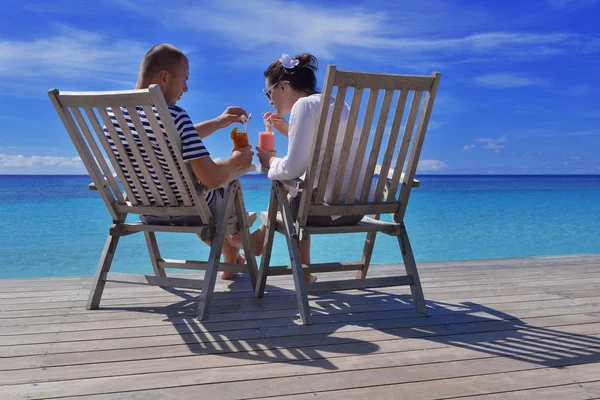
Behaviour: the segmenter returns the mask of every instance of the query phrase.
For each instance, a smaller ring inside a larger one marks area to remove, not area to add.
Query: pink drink
[[[274,150],[274,133],[272,132],[259,132],[259,141],[258,146],[262,149],[271,152],[275,151]]]

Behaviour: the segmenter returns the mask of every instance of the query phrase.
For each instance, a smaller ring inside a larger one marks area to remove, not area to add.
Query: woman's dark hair
[[[264,77],[269,79],[270,83],[273,85],[281,81],[289,81],[291,86],[296,90],[305,92],[310,95],[318,93],[317,82],[315,72],[318,68],[318,63],[316,58],[310,53],[304,53],[294,57],[294,59],[299,60],[299,64],[292,68],[285,68],[279,60],[274,61],[264,72]]]

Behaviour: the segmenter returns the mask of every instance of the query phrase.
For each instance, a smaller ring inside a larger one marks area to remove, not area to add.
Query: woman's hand
[[[284,118],[278,115],[274,114],[270,112],[267,112],[262,114],[263,119],[270,123],[274,127],[276,131],[287,137],[288,135],[288,127],[289,129],[288,123]]]
[[[262,166],[267,167],[265,168],[270,168],[270,164],[272,159],[274,159],[276,155],[276,151],[270,152],[260,148],[261,147],[256,147],[257,152],[257,156]]]

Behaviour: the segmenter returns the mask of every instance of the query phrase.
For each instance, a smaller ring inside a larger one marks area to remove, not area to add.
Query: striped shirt
[[[209,155],[191,120],[185,110],[175,105],[169,105],[169,109],[181,141],[183,162],[187,162]],[[140,106],[135,108],[144,128],[147,136],[162,170],[178,202],[182,201],[181,193],[177,190],[173,176],[144,111]],[[139,180],[150,202],[155,204],[155,200],[143,175],[120,125],[111,108],[105,108],[108,114]],[[141,155],[155,185],[165,204],[169,203],[165,192],[156,174],[155,165],[152,165],[129,114],[125,108],[121,106],[121,111],[130,130]],[[141,199],[136,189],[116,146],[112,139],[108,130],[104,127],[104,132],[131,189],[139,202]],[[156,108],[152,107],[153,111],[174,158],[173,149],[160,118]],[[208,204],[214,199],[214,191],[207,191],[205,197]],[[181,175],[181,170],[176,172]],[[186,185],[186,190],[191,190]]]

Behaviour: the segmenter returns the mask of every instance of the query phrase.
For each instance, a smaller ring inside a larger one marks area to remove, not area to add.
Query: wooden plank
[[[329,65],[326,70],[325,78],[320,102],[319,113],[317,117],[318,124],[316,134],[311,144],[311,154],[319,153],[322,146],[322,142],[325,135],[325,130],[327,121],[327,117],[329,113],[329,103],[333,90],[336,68],[334,65]],[[308,191],[312,191],[315,185],[319,171],[317,162],[309,162],[306,174],[306,187]],[[311,202],[311,196],[302,196],[299,207],[297,220],[301,225],[305,225],[308,215],[308,207]]]
[[[301,334],[294,316],[286,312],[274,312],[269,315],[256,314],[245,318],[215,318],[202,324],[191,322],[192,318],[188,316],[172,316],[165,321],[156,320],[108,321],[49,325],[20,327],[23,334],[13,335],[17,329],[6,328],[8,335],[0,337],[0,350],[4,351],[3,346],[29,345],[49,343],[90,341],[100,339],[119,339],[149,335],[172,335],[183,329],[187,332],[211,332],[261,328],[265,335],[274,337]],[[312,315],[315,328],[306,329],[306,334],[313,334],[329,332],[338,328],[354,330],[375,329],[390,329],[412,327],[432,327],[450,324],[460,325],[479,324],[501,321],[501,325],[522,326],[519,320],[540,318],[563,317],[571,324],[573,320],[593,322],[599,322],[599,317],[584,314],[598,312],[600,306],[595,304],[559,307],[555,309],[529,309],[520,311],[517,316],[509,314],[499,316],[485,310],[467,311],[443,309],[432,309],[429,318],[415,314],[411,309],[393,309],[379,311],[376,304],[353,312],[352,307],[344,306],[348,313],[337,313]]]
[[[355,160],[364,160],[366,149],[370,135],[372,124],[374,117],[379,91],[378,89],[371,89],[368,97],[367,106],[363,120],[361,134],[356,152]],[[348,186],[348,193],[352,194],[356,193],[356,189],[361,176],[362,169],[353,168]],[[351,195],[346,198],[345,204],[348,205],[354,204],[355,200]],[[361,161],[361,167],[366,166],[363,161]]]
[[[169,205],[173,206],[177,204],[176,198],[168,181],[164,173],[164,171],[157,157],[154,147],[149,139],[144,126],[135,107],[127,107],[126,109],[132,121],[137,132],[150,163],[153,167],[161,188],[167,198]],[[156,199],[157,206],[165,206],[162,196],[159,195]],[[155,136],[163,134],[159,131],[154,133]],[[152,179],[153,186],[156,186],[156,182]],[[156,187],[157,192],[158,194],[158,187]]]
[[[123,197],[110,169],[92,134],[90,129],[78,108],[72,108],[71,111],[86,139],[86,141],[94,156],[95,160],[98,164],[111,191],[110,193],[105,193],[105,196],[113,201],[116,199],[119,201],[123,201]],[[105,186],[96,187],[96,190],[104,191],[108,188]],[[102,135],[106,142],[106,138],[103,133]]]
[[[104,107],[109,103],[115,103],[121,106],[135,106],[148,105],[152,104],[147,88],[139,90],[114,91],[96,92],[68,92],[70,91],[60,92],[58,97],[62,105],[66,107],[78,107],[82,105],[90,107]]]
[[[389,193],[387,202],[395,202],[398,197],[398,188],[401,181],[407,184],[412,181],[405,178],[403,171],[407,154],[412,137],[415,123],[418,113],[423,93],[419,91],[414,93],[404,131],[398,154],[396,158],[396,162],[390,182]]]
[[[441,75],[438,73],[433,73],[434,81],[431,90],[426,95],[423,110],[420,116],[416,132],[415,138],[411,147],[410,155],[406,169],[405,181],[399,197],[401,207],[394,217],[395,222],[402,221],[406,210],[411,189],[410,185],[405,185],[406,182],[411,182],[415,176],[421,151],[432,111],[440,80]]]
[[[139,180],[143,193],[138,193],[141,199],[143,205],[147,206],[151,205],[148,194],[152,194],[155,202],[160,205],[164,205],[163,201],[159,202],[160,195],[155,183],[151,176],[148,166],[142,156],[140,146],[133,136],[133,133],[127,122],[122,109],[114,104],[110,106],[115,117],[127,142],[132,153],[133,158],[132,163],[136,163],[142,176],[141,177],[134,172]],[[149,190],[148,191],[143,187],[142,178]],[[127,153],[121,153],[121,157],[123,158],[127,157]],[[145,130],[141,132],[145,135]]]
[[[302,265],[303,271],[309,272],[320,273],[332,272],[347,271],[354,271],[362,268],[362,264],[360,264],[349,262],[334,262],[332,263],[311,263],[310,265],[304,264]],[[269,272],[269,276],[289,275],[293,273],[290,266],[271,266],[271,270]]]
[[[166,337],[156,337],[156,345],[149,342],[150,337],[140,338],[141,343],[135,343],[136,347],[147,345],[142,352],[137,348],[102,349],[101,353],[93,350],[64,353],[48,353],[41,357],[37,355],[12,357],[8,363],[1,364],[1,370],[6,371],[39,368],[84,365],[94,363],[106,363],[202,355],[254,352],[264,352],[266,356],[275,354],[271,350],[279,349],[283,354],[286,348],[303,349],[302,352],[293,352],[285,356],[289,359],[302,359],[310,351],[313,357],[326,358],[345,355],[341,348],[367,342],[375,344],[382,342],[395,345],[395,351],[431,350],[454,347],[459,343],[468,344],[487,343],[491,346],[495,343],[499,344],[508,337],[523,341],[539,341],[538,346],[563,340],[569,346],[582,344],[570,339],[583,335],[598,341],[600,323],[590,324],[560,326],[558,330],[549,330],[545,333],[526,328],[508,327],[504,330],[488,331],[475,329],[469,332],[448,335],[440,332],[439,337],[431,336],[431,332],[423,331],[423,336],[419,336],[416,330],[411,337],[395,331],[369,330],[354,332],[336,332],[326,335],[303,335],[266,339],[259,335],[247,334],[245,338],[241,337],[238,330],[227,335],[210,336],[200,343],[184,340],[185,334],[165,342]],[[230,357],[228,363],[232,365],[237,362]],[[245,359],[240,353],[236,359]],[[201,364],[208,368],[205,360]],[[323,354],[324,350],[333,354]]]
[[[510,274],[497,275],[492,273],[485,274],[463,271],[456,269],[456,274],[452,273],[448,274],[448,270],[455,271],[452,267],[436,270],[430,267],[428,263],[420,263],[420,268],[424,274],[422,281],[427,287],[449,289],[459,287],[466,287],[492,285],[496,287],[515,284],[522,286],[531,286],[531,282],[535,277],[535,286],[560,286],[579,283],[584,284],[600,283],[600,270],[592,265],[591,269],[583,266],[577,272],[571,268],[563,271],[555,271],[555,266],[534,273],[526,270],[516,273],[512,270]],[[70,291],[77,291],[91,287],[91,278],[87,277],[78,281],[66,279],[62,285],[55,280],[31,279],[29,283],[24,281],[16,282],[9,286],[0,286],[0,298],[23,297],[36,297],[53,296],[59,294],[66,294]],[[373,270],[373,274],[385,276],[398,268],[401,264],[393,264],[389,265],[377,265],[377,269]],[[144,290],[151,295],[154,291],[142,288],[136,288],[136,290]],[[285,280],[283,280],[279,283],[285,286]],[[185,273],[180,273],[181,277],[185,277]],[[322,276],[322,279],[328,279],[328,276]],[[81,282],[76,284],[71,282]]]
[[[592,355],[583,359],[588,361],[580,366],[578,358],[557,358],[534,362],[525,358],[491,357],[476,359],[461,359],[460,353],[465,349],[453,349],[457,354],[449,354],[436,350],[429,352],[430,357],[425,359],[412,352],[384,354],[366,354],[328,359],[281,363],[271,363],[258,368],[251,365],[209,369],[195,368],[155,373],[123,375],[123,370],[116,376],[79,380],[67,380],[29,384],[3,385],[3,393],[10,398],[16,396],[27,396],[32,398],[103,394],[153,389],[158,390],[169,388],[171,397],[186,398],[190,395],[211,398],[239,398],[242,393],[244,398],[261,398],[271,395],[285,395],[305,393],[308,385],[312,391],[325,391],[361,387],[407,383],[420,381],[421,390],[415,394],[418,399],[421,394],[429,393],[429,398],[439,398],[440,392],[436,393],[433,384],[423,385],[422,381],[435,381],[457,378],[470,378],[474,375],[496,375],[486,379],[487,389],[504,387],[516,379],[506,380],[494,379],[499,374],[517,373],[525,387],[536,387],[543,375],[549,383],[548,370],[557,372],[551,375],[554,382],[560,377],[585,381],[596,381],[600,375],[600,353],[593,351]],[[452,394],[481,394],[481,389],[465,384],[457,386]],[[524,372],[538,370],[533,375]],[[335,374],[334,380],[329,374]],[[545,352],[533,353],[539,355]]]
[[[183,205],[188,207],[193,205],[190,195],[181,175],[182,166],[177,159],[177,153],[180,152],[180,138],[179,138],[171,116],[167,107],[157,108],[162,125],[169,136],[169,144],[167,141],[154,112],[152,106],[144,106],[143,109],[152,128],[158,145],[168,166],[169,172],[172,177],[175,187],[171,186],[172,191],[179,193]],[[166,127],[172,128],[174,138],[169,135]],[[192,184],[191,188],[195,187]],[[179,141],[173,142],[175,140]]]
[[[475,287],[462,290],[444,291],[437,292],[433,290],[427,290],[432,301],[476,301],[488,304],[494,304],[500,302],[522,302],[541,297],[545,298],[584,297],[598,296],[598,292],[592,293],[587,288],[579,289],[579,285],[574,285],[565,290],[546,290],[542,288],[535,290],[523,287],[509,288],[505,289],[501,287],[489,288],[483,291]],[[81,307],[83,303],[84,292],[74,295],[57,296],[46,298],[30,298],[30,304],[24,304],[21,298],[3,300],[3,307],[4,311],[19,310],[31,310],[37,308],[51,308],[58,309],[62,307],[68,309],[75,307]],[[134,292],[130,293],[123,288],[124,295],[117,294],[107,297],[105,305],[138,305],[142,304],[161,305],[167,306],[180,298],[157,290],[154,294],[145,298],[140,298],[140,294]],[[268,297],[277,297],[279,301],[293,297],[292,283],[286,289],[270,288]],[[404,289],[383,288],[378,291],[382,295],[396,295],[405,293]],[[355,297],[365,295],[364,290],[354,292],[347,292],[346,295]],[[218,294],[224,297],[237,298],[236,293],[224,292]],[[239,292],[239,296],[245,296],[248,291],[244,289],[233,292]],[[586,296],[580,296],[581,292]]]
[[[144,232],[144,235],[150,258],[153,269],[156,276],[161,277],[166,277],[166,274],[163,268],[159,265],[159,261],[162,259],[160,253],[157,242],[155,232]]]
[[[564,276],[560,274],[569,276],[593,274],[600,274],[600,255],[589,254],[588,255],[550,256],[539,256],[515,258],[504,258],[463,260],[436,262],[420,262],[420,269],[425,272],[445,277],[473,277],[484,276],[490,279],[503,279],[519,275],[547,277],[550,275],[555,276]],[[73,276],[63,277],[23,278],[0,279],[0,288],[25,288],[30,286],[40,289],[54,285],[62,288],[69,284],[80,284],[91,283],[91,277]],[[380,264],[378,269],[384,274],[397,269],[399,264]]]
[[[400,75],[373,73],[358,72],[338,70],[336,74],[334,84],[340,86],[347,86],[363,88],[374,88],[390,90],[422,90],[420,91],[430,90],[433,84],[433,80],[432,76],[404,75]]]
[[[346,215],[377,214],[393,213],[397,210],[398,206],[394,204],[375,204],[369,205],[363,204],[365,205],[311,205],[309,208],[309,215],[321,216],[324,215]]]
[[[109,160],[120,182],[125,182],[126,179],[113,151],[93,109],[85,106],[84,111],[93,128],[97,138],[104,150],[105,155]],[[117,183],[105,177],[109,183],[119,203],[124,204],[125,200],[118,187],[112,187],[112,185]],[[130,190],[128,185],[124,184],[123,187],[128,196],[129,197],[134,195]]]
[[[379,115],[378,121],[372,143],[371,151],[368,160],[365,171],[365,176],[361,193],[360,202],[365,205],[368,201],[375,168],[378,158],[389,113],[393,96],[393,91],[387,90],[385,93],[384,98]]]
[[[376,166],[374,172],[387,177],[390,170],[390,166],[393,158],[397,140],[402,120],[407,99],[408,94],[408,90],[402,90],[400,94],[397,103],[388,140],[387,146],[384,153],[381,166]],[[383,200],[384,187],[387,182],[387,180],[380,177],[378,180],[375,192],[376,194],[373,201],[375,203],[379,203]],[[390,203],[391,198],[386,202]],[[393,192],[389,193],[394,196]]]
[[[49,90],[48,94],[51,101],[65,128],[81,159],[92,179],[96,184],[100,185],[103,181],[102,173],[95,162],[92,155],[74,121],[71,115],[58,100],[58,90]],[[112,206],[114,197],[108,196],[106,192],[102,191],[100,195],[109,213],[114,221],[120,217]]]
[[[157,85],[151,85],[149,89],[151,97],[157,110],[168,137],[172,144],[174,150],[172,154],[179,168],[180,174],[176,174],[172,169],[175,179],[175,183],[180,190],[184,205],[191,205],[192,202],[197,205],[205,223],[209,221],[211,216],[210,210],[203,196],[199,196],[194,189],[198,181],[193,175],[190,166],[183,161],[181,139],[175,125],[160,89]]]
[[[203,281],[199,280],[165,277],[146,275],[140,275],[108,272],[103,275],[103,279],[108,282],[117,282],[147,285],[154,285],[163,287],[177,287],[195,289],[201,289]]]
[[[315,392],[284,397],[290,400],[313,399],[362,399],[369,397],[384,400],[396,400],[398,392],[421,399],[433,399],[446,398],[470,400],[528,400],[533,399],[556,400],[595,399],[600,398],[600,381],[580,381],[578,374],[562,376],[562,374],[555,372],[550,373],[551,377],[547,380],[547,371],[537,370],[522,372],[513,372],[489,375],[457,378],[444,382],[431,381],[426,383],[421,382],[375,386],[366,386],[362,388]],[[479,395],[470,395],[455,397],[456,392],[462,389],[462,393],[480,393],[489,387],[496,392]],[[433,390],[426,393],[422,386],[428,387],[430,383],[435,385]],[[527,383],[538,385],[548,385],[544,387],[527,388]],[[498,384],[490,385],[496,379],[500,380]],[[545,378],[542,382],[539,377]],[[273,399],[277,397],[264,397]]]
[[[318,184],[316,191],[314,203],[318,204],[322,204],[324,200],[324,196],[329,182],[329,177],[333,171],[331,171],[331,167],[340,124],[347,88],[345,87],[338,87],[336,95],[328,132],[326,136],[327,140],[324,148],[324,152],[321,159],[321,148],[314,152],[309,163],[320,164]],[[342,180],[335,184],[341,186]],[[310,194],[306,197],[311,197]]]
[[[112,121],[107,112],[104,108],[98,108],[97,111],[101,118],[108,132],[110,137],[116,148],[124,165],[124,167],[118,163],[118,169],[122,170],[123,176],[128,175],[129,179],[124,178],[121,183],[127,195],[128,201],[137,206],[139,202],[137,197],[132,190],[135,189],[140,198],[147,202],[147,195],[134,168],[120,137]],[[129,183],[130,180],[133,183]]]
[[[339,154],[337,169],[335,176],[335,185],[332,193],[331,204],[338,204],[342,188],[342,185],[346,172],[348,160],[350,155],[353,143],[355,139],[356,126],[362,98],[363,89],[357,88],[359,89],[354,89],[348,119],[346,125],[343,142]],[[357,164],[355,161],[353,168],[360,168],[363,163]],[[354,193],[348,193],[348,195],[354,197]]]
[[[285,228],[285,235],[294,284],[296,298],[301,321],[303,325],[309,325],[312,321],[302,269],[302,262],[299,250],[299,238],[295,223],[291,213],[290,205],[282,184],[276,181],[275,190],[277,197]]]
[[[195,353],[180,346],[181,351],[175,354],[169,354],[163,349],[161,357],[148,358],[146,353],[139,360],[137,353],[132,353],[133,359],[119,359],[120,366],[116,366],[103,357],[101,361],[89,362],[85,364],[45,365],[42,370],[35,368],[5,370],[0,377],[0,385],[27,383],[31,381],[40,382],[108,377],[116,375],[118,371],[133,371],[137,374],[156,373],[192,369],[205,369],[254,365],[258,368],[269,363],[288,363],[350,357],[358,355],[395,354],[403,365],[417,365],[432,362],[441,362],[459,359],[469,359],[473,360],[489,358],[496,356],[511,356],[517,358],[525,358],[532,356],[547,358],[560,352],[559,357],[579,357],[585,350],[600,351],[600,336],[597,325],[593,334],[585,334],[588,338],[596,340],[597,345],[591,347],[583,343],[575,343],[576,335],[548,335],[535,338],[527,338],[528,331],[516,331],[494,332],[476,335],[477,342],[464,335],[453,335],[453,339],[444,338],[437,341],[424,339],[407,339],[388,336],[382,336],[382,340],[377,340],[366,334],[368,341],[356,337],[334,340],[321,339],[322,343],[302,346],[302,352],[295,352],[294,348],[276,347],[264,339],[255,339],[237,346],[235,342],[224,342],[219,346],[207,346],[201,351]],[[508,338],[513,339],[508,346],[502,342]],[[457,347],[454,343],[462,344]]]
[[[391,277],[379,278],[351,279],[333,281],[309,283],[306,284],[308,293],[314,293],[326,291],[331,291],[355,289],[375,288],[393,286],[413,285],[413,278],[409,276],[389,276]]]

